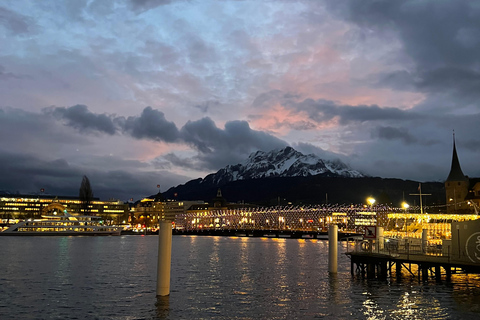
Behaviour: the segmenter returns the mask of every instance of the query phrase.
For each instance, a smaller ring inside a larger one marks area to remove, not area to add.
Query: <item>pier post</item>
[[[329,256],[328,267],[329,273],[337,273],[337,267],[338,245],[338,226],[336,225],[330,225],[329,228],[328,236],[329,242]]]
[[[423,265],[419,266],[421,267],[422,279],[423,282],[427,282],[428,280],[428,267]]]
[[[422,253],[426,253],[428,240],[428,231],[427,229],[423,229],[422,232],[422,243],[421,245],[422,249]]]
[[[158,254],[157,277],[157,284],[156,293],[157,297],[160,296],[168,296],[170,293],[170,285],[171,263],[172,235],[172,225],[170,221],[159,221],[159,237]]]
[[[377,227],[377,236],[376,240],[377,244],[377,252],[378,252],[384,249],[384,228],[382,227]]]
[[[435,275],[436,281],[441,281],[441,270],[440,266],[435,266]]]
[[[379,267],[379,271],[378,278],[385,279],[387,278],[388,272],[387,261],[381,261],[378,266]]]
[[[375,264],[371,262],[369,263],[367,263],[367,278],[371,279],[375,278]]]
[[[396,267],[396,275],[397,279],[400,279],[402,275],[402,266],[401,262],[397,262],[395,263]]]
[[[451,267],[449,266],[444,266],[444,267],[446,274],[446,280],[449,281],[451,280]]]

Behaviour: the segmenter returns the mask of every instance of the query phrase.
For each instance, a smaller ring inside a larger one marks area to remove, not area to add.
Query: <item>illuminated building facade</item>
[[[205,203],[202,201],[179,201],[165,200],[160,192],[158,194],[152,197],[141,199],[132,210],[132,215],[129,222],[134,225],[140,225],[140,227],[153,228],[158,227],[159,221],[167,219],[174,221],[176,216],[179,216],[185,213],[188,208],[195,205],[201,205]]]
[[[2,220],[18,220],[39,218],[44,214],[49,214],[48,210],[59,210],[62,208],[72,215],[85,215],[83,203],[76,197],[71,197],[44,195],[22,195],[0,194],[0,216]],[[91,201],[87,213],[93,215],[103,217],[106,223],[111,224],[119,224],[128,218],[129,210],[129,205],[122,201],[114,200],[102,201],[97,198]],[[57,206],[52,206],[52,204],[57,204]]]

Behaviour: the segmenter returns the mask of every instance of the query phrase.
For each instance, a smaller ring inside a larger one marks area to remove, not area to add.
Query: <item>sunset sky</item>
[[[95,196],[105,199],[135,200],[162,190],[214,172],[229,164],[241,163],[255,150],[267,151],[289,145],[304,154],[313,153],[325,159],[338,158],[365,175],[427,181],[444,181],[449,173],[452,153],[452,133],[455,129],[458,154],[464,173],[472,177],[480,177],[480,1],[355,1],[306,1],[114,0],[38,1],[8,0],[0,4],[0,191],[28,193],[43,189],[50,194],[77,196],[83,174],[89,177]]]

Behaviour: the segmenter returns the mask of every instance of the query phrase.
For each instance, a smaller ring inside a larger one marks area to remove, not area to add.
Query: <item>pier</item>
[[[381,239],[357,241],[353,242],[346,254],[350,259],[352,277],[357,275],[368,278],[386,278],[394,274],[399,279],[402,275],[402,270],[406,270],[413,276],[417,276],[420,281],[428,281],[430,276],[439,281],[444,277],[448,281],[453,273],[475,273],[480,274],[480,220],[452,223],[452,230],[458,230],[452,233],[452,239],[444,241],[443,245],[428,246],[426,242],[418,239]]]

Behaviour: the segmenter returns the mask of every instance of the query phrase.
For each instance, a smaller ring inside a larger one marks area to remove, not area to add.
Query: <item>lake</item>
[[[405,273],[403,279],[368,280],[350,276],[350,261],[344,254],[348,244],[339,241],[338,275],[330,276],[328,272],[328,242],[320,240],[284,239],[241,237],[173,236],[172,254],[171,294],[167,299],[155,299],[158,236],[82,237],[0,237],[0,319],[404,319],[480,319],[480,277],[476,275],[454,274],[451,281],[420,283],[417,278]]]

